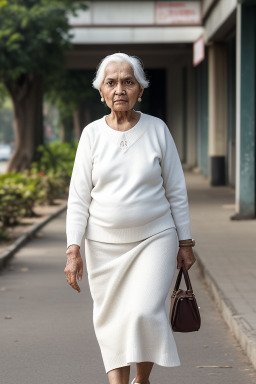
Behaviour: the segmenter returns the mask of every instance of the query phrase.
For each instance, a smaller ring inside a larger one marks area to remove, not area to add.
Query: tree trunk
[[[85,102],[83,103],[81,103],[78,108],[74,111],[74,134],[76,139],[79,139],[81,135],[82,131],[85,126],[91,122],[91,111],[89,103]]]
[[[6,82],[5,84],[11,95],[13,103],[15,122],[14,120],[15,134],[15,147],[14,152],[8,164],[7,171],[14,171],[19,172],[30,167],[31,162],[37,160],[36,151],[37,146],[44,143],[43,116],[43,79],[41,75],[23,75],[15,82]]]
[[[74,137],[73,130],[73,121],[72,116],[68,117],[66,116],[64,117],[60,115],[60,138],[61,142],[72,142]]]
[[[74,137],[75,139],[79,139],[81,134],[80,118],[79,114],[79,110],[78,108],[74,110],[73,121],[74,119]]]

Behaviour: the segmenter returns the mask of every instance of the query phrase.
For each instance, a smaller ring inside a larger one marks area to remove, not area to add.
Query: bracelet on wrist
[[[179,247],[194,247],[195,245],[195,240],[193,239],[189,239],[185,240],[180,240],[179,243]]]
[[[71,244],[66,248],[69,249],[69,247],[73,246],[71,245],[77,245],[75,246],[79,247],[80,250],[80,246],[77,244]]]

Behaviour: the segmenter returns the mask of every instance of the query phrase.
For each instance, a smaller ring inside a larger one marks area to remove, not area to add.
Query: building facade
[[[66,55],[68,68],[94,70],[104,56],[119,51],[138,56],[142,59],[151,83],[149,90],[145,90],[141,110],[164,119],[174,137],[182,162],[191,168],[198,168],[213,186],[228,185],[235,189],[235,209],[232,219],[250,219],[256,217],[255,156],[255,109],[256,103],[255,92],[256,0],[246,0],[160,1],[95,1],[87,1],[88,8],[76,17],[70,17],[70,23],[73,27],[75,49]],[[198,40],[202,40],[200,61],[195,64],[195,44]]]

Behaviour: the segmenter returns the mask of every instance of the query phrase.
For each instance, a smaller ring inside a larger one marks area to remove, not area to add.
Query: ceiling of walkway
[[[185,62],[192,63],[192,44],[142,44],[140,45],[134,44],[90,45],[82,44],[84,45],[76,45],[74,50],[66,53],[67,65],[68,69],[95,69],[98,63],[107,55],[118,52],[124,52],[128,54],[138,56],[143,60],[145,67],[150,68],[169,67],[178,63]]]

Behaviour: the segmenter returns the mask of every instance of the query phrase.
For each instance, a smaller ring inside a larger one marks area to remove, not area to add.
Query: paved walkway
[[[256,301],[255,297],[256,287],[256,254],[255,250],[256,228],[256,220],[244,221],[234,221],[229,219],[235,212],[234,204],[235,200],[234,190],[227,187],[210,187],[208,182],[203,176],[189,172],[185,172],[189,195],[192,231],[192,235],[197,241],[195,249],[198,255],[198,261],[201,265],[204,274],[207,281],[227,323],[236,336],[256,369]]]
[[[0,272],[0,384],[108,384],[108,379],[104,369],[99,347],[94,332],[92,320],[93,305],[87,280],[86,265],[80,293],[75,292],[67,283],[63,272],[66,261],[65,213],[63,213],[40,230],[35,238],[18,251],[8,267]],[[231,384],[252,384],[256,382],[256,373],[244,353],[224,322],[210,297],[206,286],[200,275],[199,264],[195,263],[191,270],[190,274],[201,310],[202,324],[200,331],[188,334],[174,334],[181,360],[181,366],[172,368],[154,366],[150,380],[151,384],[215,384],[220,383]],[[203,236],[196,233],[196,218],[194,218],[193,229],[198,242],[197,250],[203,250]],[[204,218],[198,206],[199,226]],[[135,366],[133,363],[131,371],[131,380],[134,376]],[[166,303],[169,310],[170,296]],[[84,257],[84,246],[80,249]],[[186,287],[183,280],[181,286]]]

